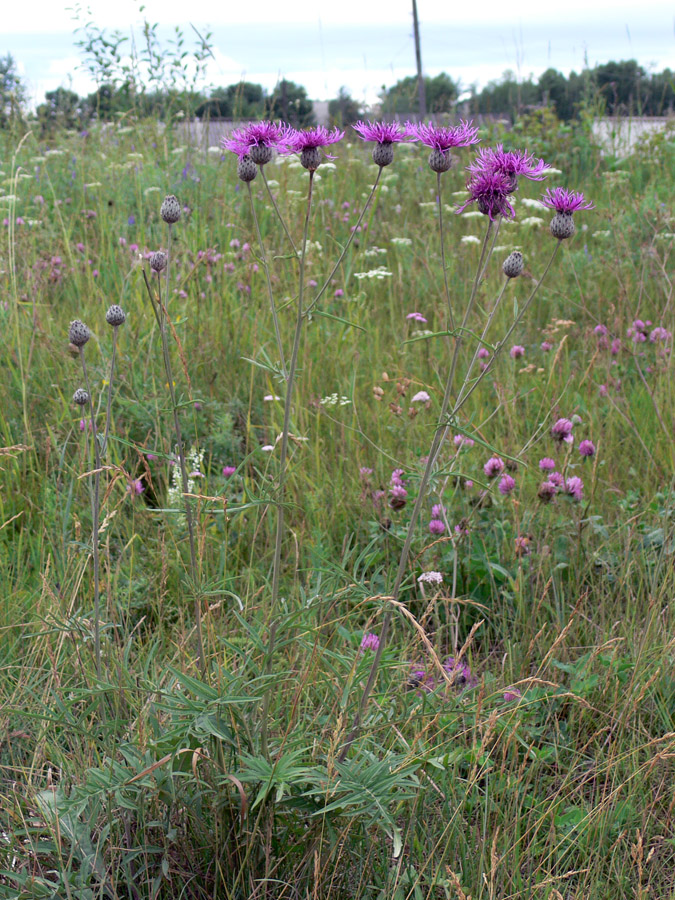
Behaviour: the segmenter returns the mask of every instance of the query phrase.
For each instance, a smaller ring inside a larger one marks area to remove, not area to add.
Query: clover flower
[[[469,171],[474,175],[486,172],[494,172],[501,173],[508,177],[510,184],[510,194],[517,189],[517,177],[520,175],[533,181],[541,181],[548,175],[550,167],[541,159],[536,159],[532,154],[525,151],[505,151],[502,144],[498,144],[495,148],[480,148],[476,160],[468,166]]]
[[[409,140],[411,136],[399,123],[386,123],[382,122],[376,123],[359,121],[351,126],[364,141],[374,141],[377,145],[373,150],[372,154],[374,162],[381,167],[391,164],[394,158],[394,149],[393,144]]]
[[[504,474],[500,480],[498,488],[500,492],[503,496],[507,496],[512,492],[515,487],[516,482],[513,477],[508,474]]]
[[[579,445],[579,452],[581,456],[587,457],[591,457],[595,455],[596,449],[594,443],[590,440],[582,440]]]
[[[518,359],[524,356],[525,352],[525,348],[521,345],[514,345],[510,350],[510,355],[513,360]]]
[[[432,124],[415,123],[407,122],[405,128],[407,135],[431,148],[429,159],[430,167],[439,174],[449,170],[452,164],[452,158],[448,151],[453,148],[465,147],[476,143],[480,140],[477,136],[478,128],[470,122],[462,122],[457,126],[438,127]]]
[[[550,472],[555,470],[556,464],[554,460],[550,458],[542,458],[539,462],[539,467],[542,472]]]
[[[494,478],[502,473],[505,468],[505,463],[499,456],[494,456],[486,462],[483,468],[485,475],[489,478]]]
[[[364,633],[360,647],[361,651],[370,650],[376,651],[378,649],[380,642],[379,636],[373,633]]]
[[[304,131],[294,131],[288,138],[286,144],[288,151],[300,154],[301,164],[310,171],[315,171],[321,163],[321,157],[320,148],[326,147],[342,139],[345,133],[336,127],[330,133],[323,125]],[[334,159],[334,157],[324,152],[326,159]]]
[[[271,160],[273,149],[282,153],[288,152],[288,143],[294,132],[292,127],[284,123],[263,122],[251,123],[244,127],[234,130],[229,138],[222,138],[221,143],[222,148],[234,152],[240,158],[247,155],[258,165],[262,166]]]
[[[581,501],[583,494],[583,480],[577,476],[571,476],[565,483],[565,492],[571,496],[574,500]]]
[[[515,211],[507,197],[511,193],[509,177],[500,172],[483,171],[472,176],[466,185],[470,196],[468,200],[456,210],[457,214],[461,213],[470,203],[475,202],[479,211],[493,221],[500,215],[507,219],[515,218]]]
[[[553,481],[547,480],[540,485],[538,492],[538,497],[544,502],[550,502],[556,494],[558,490],[557,486]]]
[[[572,443],[574,439],[572,434],[573,424],[568,418],[559,418],[554,424],[551,429],[551,433],[552,437],[560,442]]]
[[[438,535],[442,534],[445,530],[445,523],[440,519],[436,518],[432,518],[429,523],[429,530],[431,534]]]

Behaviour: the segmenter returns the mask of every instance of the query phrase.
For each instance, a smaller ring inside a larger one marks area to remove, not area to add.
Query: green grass
[[[445,305],[434,204],[437,186],[421,148],[399,148],[361,234],[304,331],[291,430],[291,449],[276,656],[267,672],[277,454],[263,450],[282,430],[283,387],[273,375],[276,347],[251,213],[232,158],[179,145],[151,124],[109,126],[45,143],[4,139],[0,215],[25,221],[3,229],[0,262],[0,465],[0,897],[273,898],[675,898],[673,798],[675,740],[673,362],[655,343],[633,344],[625,333],[635,317],[672,327],[673,142],[664,138],[625,162],[601,157],[582,135],[531,122],[512,139],[563,170],[548,181],[585,192],[597,209],[576,215],[577,235],[564,245],[523,326],[512,337],[527,350],[521,361],[504,355],[461,412],[457,428],[474,437],[476,446],[458,455],[448,443],[416,536],[402,599],[361,733],[344,764],[336,759],[352,723],[372,657],[358,652],[364,630],[378,632],[447,377],[451,344],[445,336],[413,341],[415,329],[445,330]],[[157,324],[145,295],[138,252],[167,245],[158,209],[165,193],[175,193],[189,210],[175,231],[170,314],[182,349],[172,360],[186,442],[205,451],[198,505],[198,542],[208,676],[198,673],[185,520],[168,498],[175,441]],[[111,302],[123,305],[102,515],[102,682],[95,677],[91,552],[91,445],[70,396],[81,383],[79,361],[67,348],[68,322],[81,317],[95,333],[85,350],[102,423],[112,338],[103,315]],[[376,173],[366,146],[338,144],[336,166],[319,168],[307,277],[321,284],[360,211]],[[554,244],[545,225],[503,224],[471,327],[477,330],[501,283],[500,262],[516,245],[525,254],[526,273],[510,285],[490,338],[499,340],[545,265]],[[460,238],[483,235],[484,220],[452,215],[468,152],[444,178],[449,289],[457,310],[466,302],[480,247]],[[297,268],[258,178],[253,185],[286,347],[292,340]],[[464,644],[476,685],[419,689],[410,683],[412,666],[434,672],[429,643],[442,660]],[[267,167],[295,236],[302,227],[307,173],[289,161]],[[539,502],[539,458],[549,456],[584,480],[584,501]],[[515,461],[516,491],[480,497],[489,447]],[[371,500],[372,490],[387,489],[393,468],[404,469],[411,497],[401,511]],[[451,529],[461,521],[468,533],[454,540],[428,534],[431,504],[443,500]],[[549,437],[554,420],[578,414],[575,445],[565,455]],[[521,202],[539,196],[539,186],[524,181],[517,196],[518,219],[550,216]],[[592,329],[601,322],[623,343],[618,355],[600,347]],[[444,573],[443,590],[422,594],[416,578],[429,569]],[[261,749],[262,699],[271,690],[268,761]],[[594,439],[598,455],[584,462],[576,449],[581,438]],[[419,389],[431,394],[431,408],[410,403]],[[355,277],[380,266],[391,274],[380,279]],[[530,554],[517,555],[515,538],[527,537]],[[516,684],[522,698],[506,702],[503,691]],[[320,404],[334,393],[350,400],[343,405]],[[423,313],[427,326],[406,321],[411,311]],[[144,494],[127,490],[141,477]],[[375,470],[366,486],[360,466]],[[474,351],[468,340],[459,369]]]

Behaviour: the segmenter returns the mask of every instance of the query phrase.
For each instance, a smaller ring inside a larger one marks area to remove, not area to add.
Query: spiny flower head
[[[500,215],[508,219],[515,217],[515,211],[508,199],[508,195],[512,193],[510,177],[500,172],[483,171],[472,176],[467,184],[467,190],[470,195],[469,199],[455,211],[460,214],[470,203],[475,202],[480,212],[489,217],[493,221]]]
[[[299,153],[302,166],[314,172],[321,162],[320,149],[330,145],[342,139],[344,132],[336,127],[330,132],[323,125],[304,131],[295,131],[288,137],[287,144],[288,152]],[[326,153],[326,158],[331,159],[336,158]]]
[[[81,320],[77,319],[70,322],[68,336],[70,343],[79,348],[83,347],[87,343],[91,336],[91,333],[87,325],[85,325]]]
[[[477,135],[479,129],[471,122],[461,121],[458,126],[450,126],[440,127],[430,124],[406,122],[405,131],[409,136],[431,148],[443,152],[456,147],[465,147],[476,143],[480,140]]]
[[[378,143],[394,143],[403,142],[412,138],[406,129],[397,122],[389,123],[383,122],[359,121],[351,126],[359,135],[365,141],[374,141]]]
[[[586,202],[582,192],[572,192],[559,186],[553,189],[548,188],[542,197],[541,202],[558,213],[571,214],[580,210],[589,210],[594,208],[593,202]]]
[[[251,123],[244,127],[234,130],[229,138],[222,138],[221,143],[222,148],[236,153],[240,157],[249,155],[257,165],[263,165],[270,161],[274,148],[280,152],[288,152],[288,142],[294,131],[292,127],[284,123],[262,122]]]
[[[517,186],[517,177],[521,175],[533,181],[541,181],[546,177],[550,168],[542,159],[536,159],[532,154],[525,151],[505,151],[502,144],[498,144],[495,148],[480,148],[476,160],[467,167],[472,174],[478,174],[482,172],[499,172],[509,177],[513,191]]]

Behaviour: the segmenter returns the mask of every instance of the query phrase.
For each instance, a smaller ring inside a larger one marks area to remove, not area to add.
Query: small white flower
[[[544,224],[544,220],[540,217],[532,216],[533,217],[528,217],[521,220],[521,225],[528,227],[538,227]]]
[[[426,583],[440,585],[443,581],[443,577],[441,573],[436,571],[429,571],[421,574],[418,578],[418,582],[422,583]]]
[[[461,243],[468,244],[480,244],[479,238],[473,235],[466,235],[461,238]]]
[[[414,395],[411,399],[411,403],[425,403],[430,401],[430,396],[427,391],[421,390]]]

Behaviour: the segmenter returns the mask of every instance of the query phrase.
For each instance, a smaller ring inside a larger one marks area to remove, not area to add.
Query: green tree
[[[73,91],[60,87],[45,94],[45,102],[39,105],[36,112],[42,133],[51,133],[59,128],[74,128],[81,127],[85,118],[85,102]]]
[[[267,106],[269,119],[281,119],[296,127],[306,127],[314,124],[313,104],[308,98],[305,88],[285,79],[278,84],[269,100]]]
[[[360,104],[352,98],[348,91],[345,87],[341,87],[337,97],[329,101],[328,110],[331,122],[336,125],[342,127],[352,124],[360,119],[362,115],[362,109]]]
[[[418,108],[418,81],[417,76],[409,76],[400,80],[390,88],[383,88],[380,96],[383,115],[392,116],[396,115],[403,116],[416,113]],[[453,81],[447,73],[443,72],[433,78],[425,77],[426,100],[428,111],[433,114],[450,113],[454,108],[459,92],[458,84]]]
[[[0,128],[6,128],[18,121],[22,121],[26,98],[26,92],[18,73],[15,60],[10,53],[4,57],[0,57]]]

